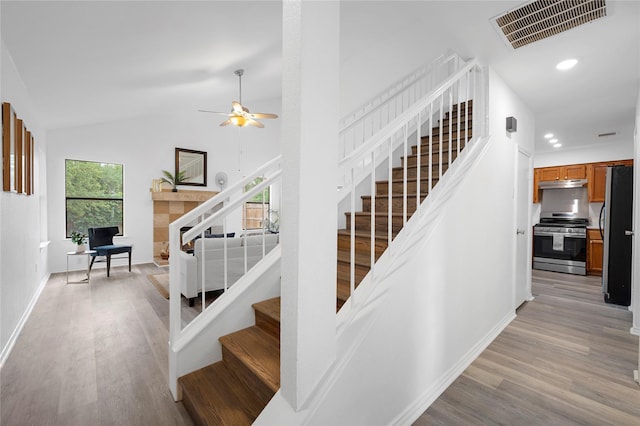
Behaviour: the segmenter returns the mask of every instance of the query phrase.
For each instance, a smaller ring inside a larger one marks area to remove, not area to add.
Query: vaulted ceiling
[[[167,1],[112,2],[4,1],[0,3],[3,41],[9,50],[33,100],[43,127],[58,128],[127,118],[170,111],[206,109],[226,110],[239,93],[234,69],[244,68],[243,102],[279,100],[281,91],[281,65],[282,23],[281,3],[276,1]],[[536,115],[536,153],[553,150],[541,135],[551,130],[563,141],[563,149],[633,140],[634,112],[640,79],[640,1],[608,1],[606,17],[550,38],[516,50],[506,46],[492,25],[490,19],[524,3],[519,1],[343,1],[341,8],[341,62],[347,63],[372,54],[372,47],[390,47],[386,40],[401,39],[401,48],[421,55],[419,64],[450,47],[465,57],[476,57],[493,68],[520,96]],[[570,57],[578,58],[579,64],[570,71],[560,72],[555,69],[557,62]],[[597,134],[615,132],[615,136],[600,139]],[[385,51],[379,51],[380,65],[385,63]],[[357,76],[343,74],[344,78],[355,80]]]

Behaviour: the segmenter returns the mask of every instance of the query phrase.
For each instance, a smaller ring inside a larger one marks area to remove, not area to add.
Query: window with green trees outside
[[[94,227],[118,226],[122,235],[124,231],[123,226],[123,164],[116,164],[66,159],[65,164],[66,231],[67,239],[74,230],[87,234],[87,228]]]

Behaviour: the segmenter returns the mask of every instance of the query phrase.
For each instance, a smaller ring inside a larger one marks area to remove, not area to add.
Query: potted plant
[[[71,234],[71,241],[76,244],[76,253],[80,253],[84,252],[86,248],[84,243],[85,241],[86,235],[80,232],[74,231]]]
[[[279,233],[279,211],[274,209],[268,211],[268,217],[265,217],[264,222],[264,228],[271,233]]]
[[[161,178],[162,182],[169,183],[172,187],[172,192],[177,192],[177,186],[186,180],[184,171],[179,171],[174,175],[168,171],[164,170],[162,172],[164,176]]]

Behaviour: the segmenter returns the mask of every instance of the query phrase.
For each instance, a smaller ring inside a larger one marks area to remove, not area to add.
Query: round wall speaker
[[[224,172],[218,172],[215,176],[215,180],[217,185],[219,186],[222,191],[226,185],[228,181],[228,177],[226,173]]]

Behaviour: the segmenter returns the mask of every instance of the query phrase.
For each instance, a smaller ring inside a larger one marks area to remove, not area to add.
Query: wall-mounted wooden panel
[[[13,141],[13,136],[12,132],[13,128],[12,111],[10,103],[2,103],[2,183],[3,191],[11,191],[12,170],[11,169],[11,160]]]
[[[25,172],[25,192],[28,196],[32,194],[32,157],[31,145],[32,137],[31,132],[27,129],[25,138],[24,149],[24,154],[25,162],[24,160]]]
[[[24,181],[23,172],[23,156],[24,134],[24,124],[22,119],[16,118],[15,132],[15,155],[14,153],[16,191],[21,194],[23,191],[23,186]]]

